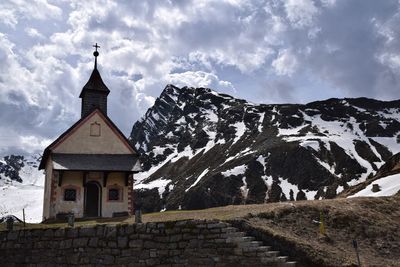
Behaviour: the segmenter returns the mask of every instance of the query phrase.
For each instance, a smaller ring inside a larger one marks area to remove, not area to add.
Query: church
[[[88,81],[80,93],[81,103],[81,118],[45,149],[39,166],[39,170],[45,169],[45,183],[43,213],[43,220],[61,218],[73,213],[76,218],[91,217],[111,217],[132,215],[133,211],[133,175],[140,171],[139,154],[122,133],[107,115],[107,98],[110,91],[104,83],[97,68],[98,46],[96,42],[94,55],[95,59],[94,69]]]

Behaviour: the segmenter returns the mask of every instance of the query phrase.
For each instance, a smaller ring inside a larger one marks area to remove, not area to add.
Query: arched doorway
[[[87,182],[85,189],[85,216],[88,217],[100,217],[101,215],[101,186],[96,182]]]

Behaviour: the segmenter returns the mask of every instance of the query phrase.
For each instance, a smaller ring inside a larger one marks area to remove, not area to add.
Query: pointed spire
[[[111,92],[104,83],[99,72],[97,68],[97,57],[99,56],[99,52],[96,50],[101,47],[97,43],[92,46],[96,49],[93,53],[95,60],[94,68],[91,75],[89,79],[83,88],[81,92],[79,97],[82,98],[82,107],[81,116],[83,117],[87,115],[92,111],[97,108],[101,110],[107,115],[107,95]]]

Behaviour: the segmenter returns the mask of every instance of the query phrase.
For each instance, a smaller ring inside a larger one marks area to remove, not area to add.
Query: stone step
[[[242,255],[254,260],[258,259],[260,261],[264,264],[271,264],[278,267],[296,267],[296,262],[292,261],[288,262],[288,256],[280,256],[280,251],[271,251],[271,246],[264,246],[262,241],[256,241],[254,237],[250,236],[246,236],[246,233],[240,231],[237,228],[229,226],[225,228],[226,242],[228,243],[232,243],[236,245],[235,251],[235,255]]]
[[[241,249],[246,248],[252,247],[251,246],[251,241],[245,241],[241,242],[238,242],[237,245],[238,248],[243,248]]]
[[[260,247],[263,243],[262,241],[251,241],[250,244],[251,247],[256,247],[256,248]]]
[[[247,247],[242,247],[242,249],[243,253],[247,255],[248,254],[251,252],[252,253],[254,252],[256,255],[261,256],[265,256],[267,251],[260,251],[258,246],[249,246]]]
[[[292,261],[290,262],[279,262],[277,265],[277,267],[294,267],[296,266],[296,262]]]
[[[250,236],[245,236],[241,238],[243,242],[250,242],[255,240],[255,238]]]
[[[244,243],[248,243],[255,240],[255,238],[253,237],[245,236],[243,237],[237,237],[227,238],[227,243],[235,243],[239,244]]]
[[[226,227],[225,229],[226,233],[231,233],[236,232],[239,230],[237,228],[233,227]]]
[[[285,262],[286,263],[288,259],[288,256],[278,256],[277,259],[277,261],[281,262]]]
[[[259,246],[258,248],[257,246],[257,251],[260,252],[266,252],[270,250],[272,248],[269,246]]]
[[[243,232],[227,232],[226,235],[228,238],[233,237],[244,237],[246,234]]]
[[[265,253],[267,254],[266,255],[269,257],[278,257],[280,253],[279,251],[269,251]]]

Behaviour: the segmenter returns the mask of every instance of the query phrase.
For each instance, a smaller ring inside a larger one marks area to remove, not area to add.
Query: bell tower
[[[82,100],[81,117],[82,118],[86,116],[96,109],[100,109],[103,113],[107,115],[107,97],[110,91],[104,83],[97,68],[97,57],[99,56],[99,52],[96,50],[101,47],[96,44],[92,47],[95,47],[94,55],[95,59],[94,69],[88,81],[83,88],[79,96]]]

